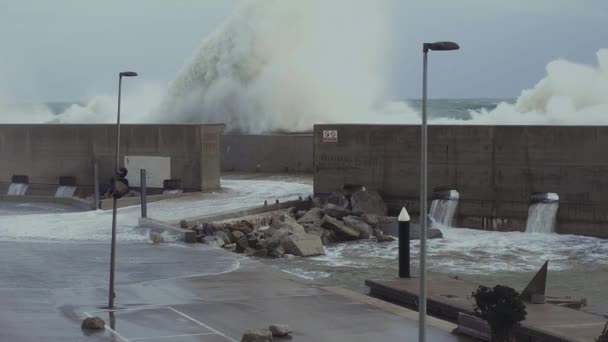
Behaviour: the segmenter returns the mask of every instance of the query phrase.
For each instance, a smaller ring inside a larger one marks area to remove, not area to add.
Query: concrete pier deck
[[[552,304],[527,304],[527,318],[522,323],[518,333],[526,338],[526,341],[560,341],[595,342],[606,323],[606,319],[600,316]],[[478,288],[478,284],[438,274],[429,274],[427,290],[427,308],[429,315],[456,322],[460,311],[471,315],[474,310],[474,300],[471,295]],[[366,284],[370,289],[370,294],[374,297],[383,299],[401,305],[412,308],[417,307],[419,286],[419,278],[367,280]]]
[[[101,244],[0,242],[0,256],[5,262],[5,268],[0,270],[0,341],[239,341],[244,331],[253,328],[264,328],[273,323],[289,324],[294,331],[292,341],[327,342],[354,341],[413,341],[417,339],[416,312],[347,290],[310,283],[261,263],[223,250],[202,245],[128,244],[118,246],[116,301],[116,309],[111,311],[104,308],[107,303],[108,244]],[[429,321],[428,341],[470,341],[451,334],[454,324],[434,319]],[[79,327],[85,316],[100,316],[106,321],[107,329],[96,333],[85,332]]]

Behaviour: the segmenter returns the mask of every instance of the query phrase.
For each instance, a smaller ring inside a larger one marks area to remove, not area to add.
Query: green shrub
[[[513,331],[519,322],[523,321],[527,314],[525,305],[521,298],[519,293],[510,287],[497,285],[493,288],[480,286],[472,295],[476,302],[475,311],[478,316],[487,321],[491,328],[492,332],[492,340],[495,342],[511,342],[513,339]]]

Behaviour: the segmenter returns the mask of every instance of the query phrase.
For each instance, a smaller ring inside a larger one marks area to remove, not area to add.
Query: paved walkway
[[[5,265],[2,276],[13,275],[14,283],[0,282],[0,341],[238,341],[245,329],[266,327],[274,323],[287,323],[294,329],[293,341],[362,341],[415,341],[417,334],[416,313],[406,309],[339,288],[320,286],[308,283],[255,261],[245,259],[228,252],[203,246],[191,247],[157,247],[153,245],[127,245],[119,249],[118,260],[116,311],[109,311],[103,308],[107,301],[107,288],[101,285],[107,281],[107,259],[96,254],[105,246],[73,244],[42,247],[20,245],[11,249],[6,243],[0,255],[6,263],[12,253],[19,257],[16,248],[37,249],[37,254],[13,269]],[[428,341],[468,341],[451,334],[452,324],[432,319]],[[106,320],[108,328],[102,332],[87,334],[80,329],[81,320],[88,315],[98,315]],[[183,276],[186,269],[193,269],[199,276]],[[64,249],[64,257],[50,256]],[[42,280],[50,277],[52,281],[46,284]],[[37,274],[37,278],[27,279],[32,274]],[[26,259],[27,251],[23,251],[21,256]],[[77,266],[78,272],[69,271]]]

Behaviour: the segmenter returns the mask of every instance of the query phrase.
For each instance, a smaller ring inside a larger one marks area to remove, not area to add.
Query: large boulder
[[[240,231],[244,233],[245,234],[251,233],[254,229],[254,225],[251,223],[247,221],[243,220],[243,221],[233,223],[227,227],[231,231]]]
[[[345,209],[337,206],[333,204],[325,204],[321,209],[322,212],[326,215],[328,215],[335,218],[342,219],[343,217],[352,215],[353,213],[351,210]]]
[[[349,201],[344,194],[336,192],[328,194],[315,196],[313,199],[313,205],[316,207],[322,207],[327,204],[332,204],[338,207],[348,209],[350,205]]]
[[[272,333],[273,337],[285,337],[292,333],[293,331],[288,325],[284,324],[274,324],[269,326],[269,329]]]
[[[242,253],[250,247],[249,244],[247,236],[243,234],[237,239],[236,244],[236,252],[238,253]]]
[[[352,194],[351,199],[352,211],[383,216],[387,215],[387,208],[382,198],[379,193],[375,191],[366,190],[362,190]]]
[[[266,329],[260,330],[255,329],[251,329],[251,330],[246,331],[242,337],[241,342],[272,342],[273,340],[273,336],[271,331]]]
[[[338,220],[328,215],[323,218],[322,227],[328,230],[332,231],[338,241],[347,241],[356,240],[360,238],[360,232],[347,226]]]
[[[83,329],[92,330],[100,330],[104,329],[105,325],[105,321],[100,317],[96,316],[94,317],[89,317],[84,319],[81,325],[82,330]]]
[[[343,218],[344,224],[358,231],[360,234],[359,239],[369,239],[373,234],[373,227],[359,218],[355,216],[347,216]]]
[[[324,255],[325,253],[321,239],[318,235],[306,234],[304,235],[290,235],[285,238],[282,242],[282,244],[285,249],[286,253],[291,254],[302,257]]]
[[[384,224],[389,223],[397,222],[397,217],[387,216],[381,216],[373,214],[364,214],[360,216],[363,221],[369,224],[374,227]]]
[[[302,235],[306,233],[304,227],[293,220],[288,220],[286,221],[276,221],[271,224],[269,228],[264,230],[263,233],[265,237],[269,237],[274,236],[275,232],[282,229],[290,232],[297,235]]]
[[[223,247],[226,243],[221,237],[217,236],[206,236],[202,239],[205,244],[215,247]]]
[[[297,223],[302,225],[309,224],[314,224],[319,225],[321,222],[323,215],[324,215],[320,208],[315,207],[306,212],[304,215],[297,220]]]
[[[225,244],[229,244],[237,241],[232,241],[229,235],[229,234],[226,233],[222,231],[217,231],[214,235],[217,237],[222,239],[225,243]]]

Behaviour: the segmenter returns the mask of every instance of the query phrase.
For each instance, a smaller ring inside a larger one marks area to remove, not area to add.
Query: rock
[[[232,243],[232,241],[228,234],[222,231],[216,231],[214,235],[219,238],[220,238],[225,242],[223,243],[228,244]]]
[[[387,215],[387,209],[385,204],[382,198],[379,193],[375,191],[366,190],[362,190],[356,192],[352,194],[351,199],[352,210],[355,212],[362,212],[368,214],[373,214],[381,216]]]
[[[160,234],[162,233],[154,232],[150,232],[149,236],[152,242],[155,243],[161,243],[165,241],[164,237]]]
[[[321,195],[313,197],[313,205],[316,207],[322,207],[329,203],[341,208],[348,209],[350,205],[349,201],[344,195],[340,193],[335,192],[325,195]]]
[[[232,236],[230,240],[235,242],[239,240],[241,237],[246,236],[243,232],[239,231],[234,231],[229,234]]]
[[[249,246],[248,240],[246,235],[242,235],[236,242],[236,252],[238,253],[242,253],[246,251]]]
[[[397,222],[397,217],[386,216],[382,216],[371,214],[364,214],[360,216],[361,220],[373,226],[389,223]]]
[[[226,243],[221,237],[215,236],[205,236],[204,238],[203,236],[202,242],[208,245],[215,247],[221,247],[225,245]]]
[[[257,249],[253,255],[255,257],[264,258],[266,257],[268,253],[267,254],[267,249],[262,249],[264,248],[258,250]]]
[[[271,251],[277,248],[287,236],[291,235],[295,235],[289,231],[289,230],[285,228],[282,228],[276,231],[275,231],[273,235],[268,239],[264,241],[264,247]]]
[[[285,230],[293,234],[298,235],[302,235],[306,234],[304,227],[293,220],[294,221],[287,221],[283,222],[277,221],[273,222],[268,229],[266,229],[263,233],[265,237],[270,237],[275,235],[278,230]]]
[[[377,235],[376,238],[376,240],[380,243],[392,242],[396,240],[396,239],[389,235]]]
[[[349,216],[353,214],[352,211],[347,209],[341,208],[333,204],[325,204],[321,209],[323,213],[332,217],[336,218],[341,219],[346,216]]]
[[[295,258],[295,255],[291,254],[283,254],[283,256],[282,257],[287,259],[291,259]]]
[[[282,245],[285,249],[286,253],[292,254],[296,256],[305,257],[313,256],[324,255],[325,253],[321,239],[318,235],[306,234],[304,235],[291,235],[287,237],[282,241]]]
[[[241,342],[271,342],[273,341],[272,336],[273,336],[271,331],[266,329],[260,330],[255,329],[251,329],[251,330],[246,331],[242,337]]]
[[[323,213],[320,208],[315,207],[310,210],[304,214],[301,218],[297,220],[297,224],[298,223],[302,225],[307,224],[312,224],[319,225],[321,221],[324,214]]]
[[[275,258],[280,258],[285,254],[285,250],[283,246],[281,245],[279,245],[279,246],[272,250],[269,250],[267,255],[270,257]]]
[[[330,245],[331,244],[337,241],[337,240],[334,233],[331,231],[323,229],[323,234],[321,237],[322,242],[324,246]]]
[[[358,218],[354,216],[347,216],[343,218],[344,224],[360,232],[360,239],[369,239],[373,234],[373,230],[372,226]]]
[[[293,331],[288,325],[282,324],[274,324],[269,326],[269,329],[274,337],[283,337],[287,336],[293,332]]]
[[[100,317],[97,316],[93,317],[89,317],[83,320],[81,327],[83,329],[96,330],[100,330],[105,328],[105,321]]]
[[[352,228],[348,227],[341,222],[327,215],[323,218],[322,227],[329,230],[333,232],[335,236],[338,241],[347,241],[356,240],[360,238],[360,233]]]
[[[325,229],[321,228],[322,227],[315,225],[309,224],[304,226],[305,230],[306,233],[316,235],[321,237],[322,236]]]
[[[251,233],[254,229],[254,225],[252,223],[243,220],[243,221],[238,222],[234,223],[227,228],[232,232],[236,231],[240,231],[244,233],[245,234]]]
[[[188,229],[188,222],[185,220],[181,220],[179,224],[180,224],[180,228],[184,229]]]

